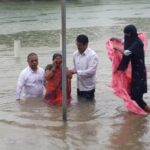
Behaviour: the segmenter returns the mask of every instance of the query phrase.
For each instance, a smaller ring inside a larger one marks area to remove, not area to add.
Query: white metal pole
[[[62,33],[60,33],[60,51],[62,48]]]
[[[61,0],[61,31],[62,37],[61,35],[62,41],[61,45],[62,43],[62,88],[63,100],[62,98],[63,104],[63,121],[67,121],[67,103],[66,88],[66,79],[67,81],[66,76],[66,2],[65,0]]]

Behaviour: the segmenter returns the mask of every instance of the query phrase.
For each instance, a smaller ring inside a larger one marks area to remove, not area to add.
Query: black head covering
[[[138,37],[137,30],[135,26],[133,25],[127,25],[124,29],[124,33],[130,33],[130,37],[126,35],[124,37],[125,41],[124,45],[124,49],[128,49],[132,44]]]

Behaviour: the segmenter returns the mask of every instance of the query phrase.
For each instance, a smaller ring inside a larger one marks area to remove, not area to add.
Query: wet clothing
[[[118,68],[118,70],[120,70],[124,71],[127,67],[130,61],[131,61],[132,71],[132,75],[131,88],[133,92],[139,92],[146,93],[147,91],[147,87],[146,70],[144,58],[144,53],[143,46],[142,42],[137,39],[130,48],[128,48],[132,53],[131,55],[127,56],[123,56],[123,58]]]
[[[77,74],[77,88],[81,91],[89,91],[95,88],[96,84],[96,73],[98,62],[98,57],[95,51],[90,48],[87,48],[82,54],[78,51],[74,52],[73,57],[74,70]]]
[[[80,97],[86,98],[88,100],[94,100],[94,97],[95,89],[88,91],[80,91],[78,88],[77,91],[77,95]]]
[[[33,71],[29,66],[27,67],[20,73],[19,78],[17,83],[16,94],[16,99],[18,99],[22,98],[22,93],[24,94],[25,98],[42,97],[44,93],[44,69],[40,67],[35,71]]]
[[[147,92],[147,84],[146,71],[144,53],[144,46],[141,40],[135,34],[133,38],[133,36],[131,36],[131,39],[127,37],[125,37],[125,42],[124,47],[125,51],[126,49],[132,52],[131,53],[129,56],[127,56],[123,55],[123,57],[118,68],[118,70],[123,71],[127,68],[128,65],[131,61],[132,71],[131,88],[130,94],[132,99],[136,101],[139,106],[144,109],[144,108],[146,105],[146,104],[143,100],[143,94]]]
[[[61,106],[62,104],[62,84],[61,75],[62,77],[61,72],[61,68],[57,68],[55,72],[53,72],[54,74],[55,75],[51,78],[47,80],[46,79],[46,84],[45,86],[46,90],[45,99],[48,104],[52,105],[56,105]],[[69,105],[71,100],[71,79],[67,79],[67,105]],[[51,70],[53,66],[52,64],[48,65],[47,65],[45,69],[45,71],[47,70]]]
[[[120,52],[113,48],[114,47],[116,46],[120,48],[121,50],[123,47],[123,43],[120,42],[122,41],[114,40],[112,41],[110,38],[106,43],[106,47],[108,50],[108,54],[110,61],[111,59],[112,67],[112,80],[110,84],[108,85],[112,88],[115,95],[121,98],[121,100],[123,100],[125,106],[129,112],[132,112],[139,115],[147,115],[147,113],[138,105],[136,101],[134,101],[131,97],[131,78],[132,80],[131,74],[132,70],[131,65],[131,63],[130,63],[125,71],[117,71],[119,65],[121,61],[123,56]],[[140,38],[142,34],[143,40],[141,41],[145,41],[147,39],[146,36],[143,35],[143,33],[140,33]],[[139,34],[138,35],[139,37]]]
[[[144,93],[140,92],[139,93],[134,91],[134,89],[133,91],[131,87],[131,99],[136,101],[139,106],[143,109],[144,109],[146,105],[147,105],[143,99],[143,94]]]

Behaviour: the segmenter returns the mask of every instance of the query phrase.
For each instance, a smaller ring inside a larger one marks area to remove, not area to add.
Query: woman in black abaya
[[[124,71],[127,69],[129,62],[131,62],[132,70],[131,90],[130,93],[131,98],[136,101],[139,106],[147,112],[149,112],[150,114],[150,109],[146,103],[143,99],[143,94],[147,92],[147,84],[146,71],[145,62],[144,49],[144,45],[142,41],[140,40],[138,36],[136,27],[133,25],[127,25],[124,29],[124,50],[119,50],[121,49],[115,48],[117,49],[123,53],[123,57],[119,65],[118,70],[119,71]]]

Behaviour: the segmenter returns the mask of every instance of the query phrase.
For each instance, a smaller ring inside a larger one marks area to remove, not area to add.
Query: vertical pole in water
[[[20,51],[21,47],[20,40],[15,40],[14,43],[14,57],[17,58],[20,56]]]
[[[60,50],[62,50],[62,33],[60,33]]]
[[[67,121],[67,102],[66,98],[67,100],[66,93],[66,2],[65,0],[61,0],[61,33],[62,37],[61,35],[62,43],[62,88],[63,100],[62,98],[63,104],[63,121]]]

